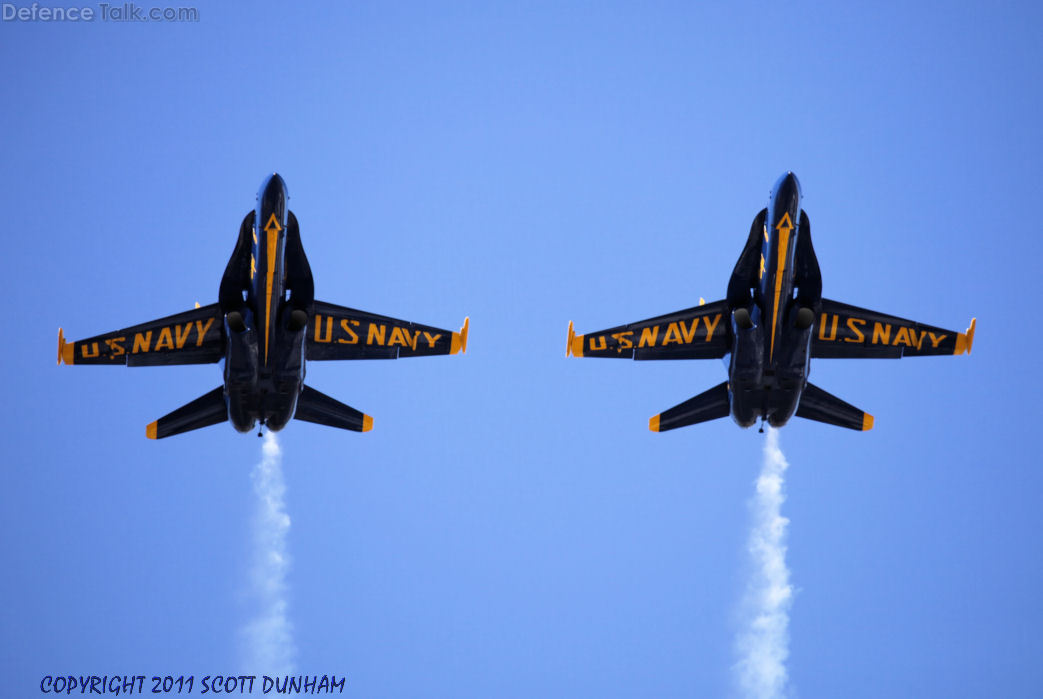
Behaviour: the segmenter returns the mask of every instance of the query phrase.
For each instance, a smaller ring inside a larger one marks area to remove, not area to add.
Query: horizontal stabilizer
[[[365,432],[372,429],[372,417],[367,415],[328,396],[306,385],[302,389],[298,400],[295,419],[358,432]]]
[[[804,389],[795,415],[803,418],[860,431],[866,431],[872,429],[874,422],[874,417],[808,382]]]
[[[649,430],[656,432],[661,432],[725,417],[730,414],[730,405],[727,382],[724,382],[660,414],[649,419]]]
[[[219,386],[210,392],[177,409],[147,426],[146,434],[149,439],[159,439],[220,423],[227,419],[227,408],[224,395],[224,386]]]

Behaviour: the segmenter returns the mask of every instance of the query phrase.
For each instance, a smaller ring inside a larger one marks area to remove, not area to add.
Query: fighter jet
[[[254,208],[243,218],[235,247],[220,283],[217,303],[78,341],[67,342],[60,328],[58,336],[58,364],[149,366],[224,362],[222,385],[146,426],[146,436],[156,440],[228,420],[237,431],[250,432],[258,422],[273,432],[282,429],[292,418],[353,431],[370,431],[373,418],[304,384],[306,360],[387,359],[465,353],[470,322],[466,318],[459,333],[315,300],[312,272],[302,245],[297,218],[287,207],[288,195],[283,177],[274,173],[263,181]]]
[[[723,359],[728,371],[728,380],[650,419],[651,431],[664,431],[729,416],[744,429],[760,421],[779,428],[794,416],[863,431],[873,428],[874,417],[808,382],[810,358],[890,358],[971,353],[976,322],[973,318],[965,334],[822,298],[822,274],[812,245],[810,219],[801,207],[802,191],[796,176],[790,171],[779,178],[772,189],[768,206],[756,215],[743,250],[733,270],[725,299],[585,335],[575,335],[573,324],[569,322],[566,356],[647,359]]]

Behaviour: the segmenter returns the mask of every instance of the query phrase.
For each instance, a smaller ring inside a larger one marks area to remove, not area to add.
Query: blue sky
[[[237,634],[252,613],[245,596],[253,499],[249,478],[262,442],[221,426],[155,443],[144,438],[145,424],[220,384],[218,366],[134,369],[53,366],[56,329],[81,338],[213,301],[242,216],[267,172],[285,176],[320,299],[452,329],[471,316],[469,354],[445,358],[308,365],[308,383],[375,417],[374,431],[361,436],[297,422],[280,434],[287,489],[290,615],[301,673],[346,675],[351,696],[731,696],[737,609],[748,575],[744,546],[763,437],[725,420],[664,434],[649,433],[646,418],[724,380],[720,362],[605,362],[564,358],[567,321],[586,332],[717,299],[772,183],[786,169],[800,176],[827,297],[959,330],[977,315],[978,337],[971,357],[813,363],[812,381],[877,416],[867,435],[794,419],[784,430],[793,602],[788,670],[799,696],[1032,696],[1042,684],[1040,507],[1038,321],[1043,82],[1040,9],[1031,3],[874,3],[836,9],[813,3],[351,3],[299,6],[200,2],[198,24],[0,23],[3,158],[0,162],[9,268],[3,375],[9,409],[0,429],[8,478],[0,500],[7,574],[1,579],[4,692],[29,696],[45,674],[224,674],[241,671]]]

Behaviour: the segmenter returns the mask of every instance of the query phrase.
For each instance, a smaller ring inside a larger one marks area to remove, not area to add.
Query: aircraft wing
[[[210,363],[219,361],[224,355],[224,325],[219,306],[217,303],[74,342],[65,340],[63,331],[59,329],[58,363],[75,364],[145,366]]]
[[[954,355],[971,352],[977,319],[973,319],[965,333],[940,328],[823,298],[821,311],[811,343],[811,356],[821,358],[900,358],[904,356]]]
[[[470,319],[465,319],[460,331],[456,332],[322,302],[316,300],[311,326],[308,331],[306,353],[307,360],[392,359],[407,357],[442,355],[466,352]]]
[[[569,326],[566,354],[581,357],[604,357],[643,360],[676,359],[709,359],[723,357],[730,349],[731,326],[726,300],[721,300],[649,319],[583,335],[575,334],[572,322]]]

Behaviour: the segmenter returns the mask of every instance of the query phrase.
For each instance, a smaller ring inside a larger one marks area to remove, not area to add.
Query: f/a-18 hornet
[[[386,359],[453,354],[467,350],[468,319],[458,333],[314,300],[313,275],[302,245],[297,218],[287,207],[288,195],[283,177],[273,173],[261,186],[255,207],[242,220],[237,243],[221,280],[217,303],[75,342],[66,342],[59,328],[58,363],[146,366],[224,362],[224,384],[146,426],[147,437],[159,439],[228,420],[240,432],[252,431],[257,422],[276,432],[293,418],[354,431],[370,431],[373,418],[304,384],[306,360]]]
[[[965,334],[868,310],[823,298],[821,272],[812,244],[809,216],[801,208],[802,190],[794,173],[783,174],[774,185],[767,208],[757,213],[744,248],[731,274],[726,299],[585,335],[576,335],[570,321],[566,353],[581,357],[617,357],[641,360],[721,358],[728,368],[728,380],[650,419],[651,431],[665,431],[731,415],[738,425],[748,428],[760,420],[776,428],[786,424],[792,415],[857,430],[870,430],[875,418],[808,382],[810,358],[900,358],[904,356],[955,355],[971,352],[975,328],[974,318]]]

